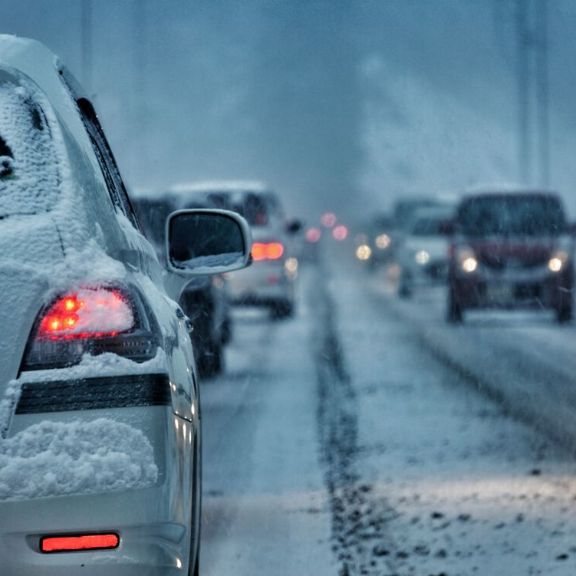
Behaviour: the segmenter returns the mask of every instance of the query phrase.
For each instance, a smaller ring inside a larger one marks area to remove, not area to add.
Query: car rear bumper
[[[252,267],[233,274],[229,280],[229,295],[231,302],[235,305],[264,306],[281,301],[289,301],[293,300],[294,278],[286,272],[283,262],[275,263],[260,263],[256,262]]]
[[[70,470],[89,469],[81,483],[75,483],[73,491],[66,487],[71,485],[70,474],[59,474],[55,464],[42,464],[36,483],[40,495],[4,490],[0,506],[0,574],[8,576],[62,576],[66,574],[83,574],[89,576],[165,575],[180,574],[189,561],[191,542],[197,539],[199,476],[199,436],[195,424],[174,414],[172,403],[164,392],[159,393],[164,378],[153,375],[146,379],[130,375],[131,386],[120,385],[122,377],[87,381],[86,390],[78,380],[48,382],[34,381],[31,389],[24,386],[8,432],[9,441],[36,428],[88,426],[98,422],[98,430],[104,430],[102,422],[125,427],[132,434],[112,446],[99,446],[93,435],[78,435],[77,445],[68,439],[61,449],[71,453]],[[48,536],[68,536],[114,532],[121,538],[118,548],[111,550],[68,552],[45,554],[40,551],[41,538]],[[157,475],[147,474],[140,456],[143,442],[151,447],[152,462],[157,468]],[[43,399],[37,388],[43,385],[49,393]],[[31,466],[25,460],[15,461],[11,466]],[[119,486],[115,481],[125,473],[127,480]],[[113,395],[107,389],[107,384],[116,384]],[[34,448],[35,454],[42,460],[42,449]],[[48,457],[51,461],[56,451],[51,448]],[[90,466],[94,458],[104,464]],[[153,387],[152,392],[141,386],[146,383]],[[15,477],[22,476],[22,470],[16,470]]]
[[[555,276],[547,276],[536,279],[525,278],[454,278],[450,279],[450,285],[456,299],[463,308],[527,309],[558,308],[570,293],[573,285],[571,274]]]
[[[184,516],[179,523],[172,521],[158,510],[158,504],[167,498],[168,487],[160,486],[149,489],[113,494],[44,499],[32,501],[3,503],[0,507],[2,531],[0,538],[0,558],[3,574],[11,576],[62,576],[66,574],[84,574],[88,576],[128,576],[182,574],[180,567],[188,562],[190,536]],[[120,537],[119,548],[111,550],[44,554],[40,551],[40,538],[44,535],[58,535],[106,532],[117,532]]]

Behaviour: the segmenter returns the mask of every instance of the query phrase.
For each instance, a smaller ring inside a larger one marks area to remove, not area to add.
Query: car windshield
[[[464,235],[473,237],[492,236],[553,236],[561,234],[565,231],[565,221],[562,205],[556,197],[548,196],[521,196],[491,196],[475,198],[464,203],[459,212],[459,224]]]
[[[422,218],[417,218],[410,229],[410,234],[413,236],[437,236],[443,234],[443,225],[449,218],[435,217],[424,217]]]
[[[44,111],[25,87],[8,79],[0,67],[0,218],[19,215],[28,215],[51,211],[59,197],[59,175],[57,157],[53,139]]]

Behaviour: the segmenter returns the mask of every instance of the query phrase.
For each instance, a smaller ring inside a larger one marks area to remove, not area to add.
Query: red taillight
[[[76,339],[106,337],[114,336],[131,329],[134,325],[134,317],[131,305],[123,295],[117,290],[102,288],[90,289],[86,288],[60,297],[45,313],[40,323],[37,335],[39,339]]]
[[[70,536],[46,537],[41,539],[40,549],[44,553],[50,553],[97,550],[114,549],[118,547],[120,542],[119,536],[114,533],[109,533],[105,534],[97,534]]]
[[[158,326],[138,291],[128,287],[119,287],[102,286],[80,288],[62,295],[41,311],[29,340],[26,353],[21,366],[22,370],[46,369],[70,366],[78,364],[86,353],[93,356],[105,353],[111,353],[139,362],[151,359],[156,353],[160,340]]]
[[[252,257],[254,261],[269,260],[278,260],[284,255],[284,246],[278,242],[271,242],[267,243],[257,242],[252,244]]]

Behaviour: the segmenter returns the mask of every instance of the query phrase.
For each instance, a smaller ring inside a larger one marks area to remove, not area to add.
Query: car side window
[[[106,181],[107,185],[113,204],[117,210],[126,216],[137,229],[140,229],[137,218],[131,204],[111,149],[105,136],[95,111],[90,101],[84,98],[79,98],[77,103],[84,124],[94,149]]]

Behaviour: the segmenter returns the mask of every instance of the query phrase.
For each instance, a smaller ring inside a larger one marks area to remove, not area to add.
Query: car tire
[[[282,300],[274,303],[271,307],[271,314],[272,318],[277,320],[284,319],[294,316],[294,303],[289,300]]]
[[[230,343],[232,339],[232,321],[230,317],[227,317],[224,321],[221,327],[221,344],[225,345]]]
[[[400,280],[398,291],[398,296],[402,299],[410,299],[413,295],[413,289],[408,279],[402,276]]]
[[[459,324],[463,322],[464,318],[464,313],[463,308],[453,288],[450,288],[448,292],[447,314],[446,317],[448,323],[453,324]]]
[[[216,342],[204,347],[201,352],[197,362],[198,371],[202,377],[210,378],[218,375],[222,373],[224,369],[224,351],[222,342]]]
[[[565,297],[561,299],[561,303],[556,310],[556,319],[559,324],[565,324],[573,320],[573,305],[570,294],[570,297]]]

